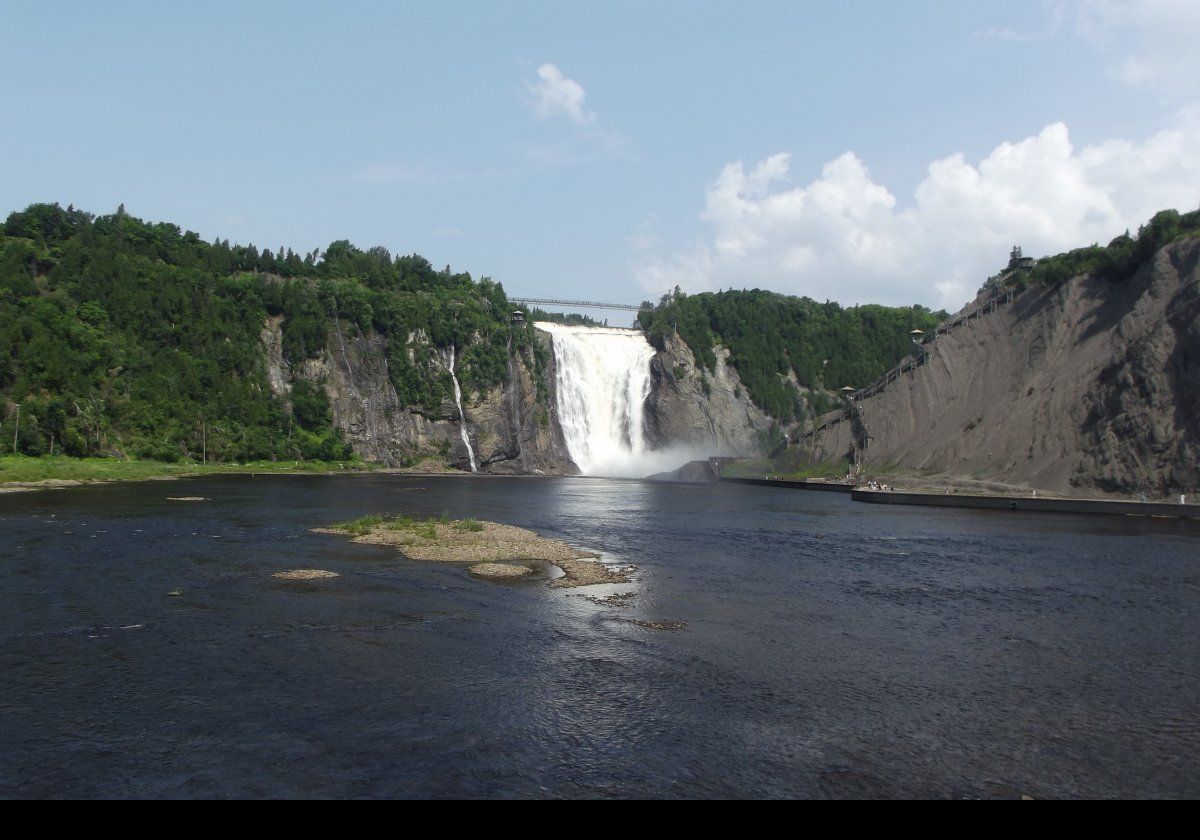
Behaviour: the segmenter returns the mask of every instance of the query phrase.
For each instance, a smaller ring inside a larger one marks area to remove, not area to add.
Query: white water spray
[[[471,472],[475,474],[478,470],[476,459],[468,434],[463,409],[461,388],[455,372],[456,356],[456,348],[452,343],[449,348],[447,369],[452,379],[455,401],[459,415],[460,435],[468,454]]]
[[[572,459],[584,475],[640,477],[652,472],[646,461],[647,448],[644,432],[644,404],[650,392],[650,364],[655,352],[639,330],[585,327],[539,322],[536,326],[552,335],[555,356],[558,418]]]

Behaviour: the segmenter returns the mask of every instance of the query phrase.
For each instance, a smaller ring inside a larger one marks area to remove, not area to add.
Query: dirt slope
[[[930,359],[859,402],[869,441],[863,453],[864,473],[928,475],[940,480],[990,482],[1072,494],[1164,497],[1200,492],[1200,242],[1196,238],[1168,246],[1123,285],[1083,277],[1050,289],[1032,288],[1010,303],[966,321],[933,340]],[[842,421],[803,441],[813,462],[837,460],[853,453],[856,423]]]

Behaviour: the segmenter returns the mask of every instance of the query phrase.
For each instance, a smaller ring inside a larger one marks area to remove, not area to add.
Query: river
[[[739,486],[674,486],[615,480],[362,476],[226,477],[110,485],[0,496],[0,797],[1196,797],[1200,793],[1200,528],[1181,522],[855,505],[842,495]],[[596,591],[636,593],[625,608],[603,606],[539,580],[499,584],[472,579],[461,567],[409,561],[390,550],[308,530],[369,512],[449,513],[533,528],[638,567],[636,583]],[[292,568],[328,568],[342,577],[306,583],[276,581],[271,573]],[[683,622],[683,629],[654,630],[635,622]]]

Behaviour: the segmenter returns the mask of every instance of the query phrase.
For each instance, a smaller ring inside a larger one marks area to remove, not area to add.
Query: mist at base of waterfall
[[[687,444],[673,444],[662,449],[644,450],[635,457],[614,458],[610,461],[592,462],[590,471],[582,474],[597,477],[641,479],[676,470],[691,461],[704,460],[717,454],[711,447],[704,447]]]

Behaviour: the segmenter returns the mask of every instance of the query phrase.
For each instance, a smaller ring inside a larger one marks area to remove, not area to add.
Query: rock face
[[[646,480],[654,482],[667,483],[712,483],[720,480],[720,473],[715,460],[692,461],[675,470],[649,476]]]
[[[1200,240],[1192,239],[1165,247],[1129,281],[1118,284],[1083,276],[1050,289],[1033,287],[1008,304],[964,321],[962,312],[946,323],[958,325],[936,337],[929,360],[885,385],[878,393],[860,400],[861,414],[801,441],[813,463],[847,459],[865,439],[864,472],[897,470],[956,479],[997,482],[1077,495],[1114,494],[1158,498],[1200,493]]]
[[[334,420],[356,452],[363,459],[393,466],[405,466],[432,457],[444,465],[469,471],[469,457],[460,435],[458,408],[450,398],[433,411],[402,405],[389,378],[384,338],[373,332],[362,334],[335,324],[323,353],[292,370],[282,353],[281,318],[269,318],[262,333],[271,390],[286,400],[294,375],[324,385]],[[508,383],[481,394],[465,395],[463,409],[470,438],[481,472],[519,474],[558,473],[575,471],[553,416],[553,374],[540,397],[528,359],[510,353]]]
[[[458,406],[449,397],[434,409],[402,405],[390,381],[384,336],[335,322],[323,353],[298,365],[289,365],[282,352],[282,318],[270,317],[261,334],[271,391],[287,400],[296,377],[322,385],[328,398],[334,422],[358,455],[366,460],[401,468],[423,461],[422,468],[470,469],[469,456],[461,437]],[[710,455],[758,454],[773,421],[749,401],[724,348],[717,348],[717,367],[713,373],[698,370],[691,350],[679,339],[671,336],[651,361],[651,393],[645,404],[645,431],[648,444],[657,450],[679,445]],[[509,352],[507,383],[483,392],[462,395],[467,430],[480,472],[507,474],[558,474],[579,472],[570,457],[558,418],[554,354],[548,333],[536,332],[546,349],[539,383],[532,355]],[[413,334],[409,342],[424,342],[424,336]]]
[[[750,402],[736,370],[728,362],[729,351],[722,347],[715,348],[717,360],[716,369],[711,373],[699,367],[689,346],[675,335],[669,335],[651,363],[651,392],[646,405],[646,435],[655,449],[675,444],[684,444],[706,449],[710,455],[749,455],[761,452],[773,420]]]
[[[547,352],[548,362],[544,372],[543,399],[538,398],[538,384],[525,360],[512,353],[508,354],[509,382],[502,387],[494,388],[481,398],[466,405],[467,422],[475,440],[481,469],[488,472],[511,474],[556,474],[576,472],[557,419],[553,352]]]

